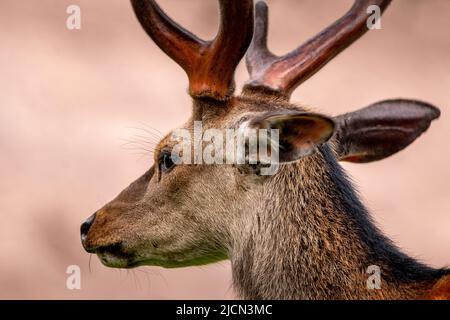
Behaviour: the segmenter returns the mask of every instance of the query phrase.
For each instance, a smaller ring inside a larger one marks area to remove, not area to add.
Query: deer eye
[[[175,165],[175,164],[172,159],[171,154],[171,153],[167,151],[164,151],[160,154],[159,159],[159,163],[160,171],[165,173],[166,172],[170,171]]]

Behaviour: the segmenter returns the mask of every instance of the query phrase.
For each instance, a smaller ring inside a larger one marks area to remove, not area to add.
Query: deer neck
[[[231,258],[234,286],[242,298],[253,299],[335,299],[400,298],[404,299],[420,297],[438,278],[437,272],[419,263],[400,252],[374,225],[341,168],[335,160],[331,150],[326,145],[317,155],[303,160],[298,163],[283,167],[262,190],[261,197],[254,205],[254,210],[246,216],[244,232],[238,235],[231,250]],[[368,279],[371,275],[367,273],[367,268],[373,265],[379,267],[381,272],[380,289],[372,287],[368,288]]]

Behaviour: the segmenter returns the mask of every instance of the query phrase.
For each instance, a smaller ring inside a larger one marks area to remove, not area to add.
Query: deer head
[[[202,130],[246,128],[279,130],[279,170],[273,175],[259,175],[258,164],[176,164],[172,152],[176,142],[170,133],[160,141],[155,150],[154,166],[81,225],[82,246],[90,253],[96,253],[105,266],[127,268],[143,265],[178,267],[205,264],[229,258],[232,262],[235,285],[241,296],[249,298],[287,298],[328,297],[323,288],[310,285],[313,277],[328,286],[332,285],[324,273],[340,266],[350,275],[342,276],[342,285],[347,291],[336,291],[336,297],[349,297],[351,291],[364,297],[364,281],[355,289],[366,263],[378,263],[393,268],[387,258],[393,258],[375,244],[382,243],[392,255],[398,253],[373,225],[337,161],[368,162],[383,159],[406,147],[428,128],[432,120],[439,116],[439,110],[427,103],[411,100],[387,100],[373,104],[358,111],[335,117],[319,114],[288,101],[294,89],[366,32],[367,7],[377,4],[383,12],[391,0],[357,0],[347,13],[316,36],[285,56],[276,56],[267,49],[268,15],[266,2],[258,1],[254,9],[253,0],[220,0],[220,28],[212,42],[200,39],[171,20],[153,0],[131,0],[132,6],[142,27],[159,47],[185,70],[189,79],[189,93],[193,99],[193,114],[181,128],[193,133],[196,121],[202,121]],[[234,70],[247,51],[246,61],[250,76],[240,95],[234,96]],[[385,290],[384,297],[392,296]]]

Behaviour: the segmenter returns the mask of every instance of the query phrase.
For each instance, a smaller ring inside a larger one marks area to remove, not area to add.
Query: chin
[[[103,265],[113,268],[125,268],[127,269],[142,266],[156,266],[166,268],[178,268],[205,265],[225,260],[228,258],[226,255],[220,254],[207,255],[199,257],[187,257],[178,260],[160,257],[143,257],[139,259],[127,254],[119,254],[108,252],[96,253]]]
[[[115,268],[132,268],[134,267],[134,263],[128,259],[126,258],[120,257],[116,255],[109,253],[98,253],[97,255],[102,264],[108,267]]]

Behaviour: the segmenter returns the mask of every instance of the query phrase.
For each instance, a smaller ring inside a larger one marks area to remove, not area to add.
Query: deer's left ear
[[[438,118],[440,114],[439,109],[427,103],[413,100],[399,100],[387,100],[376,103],[362,109],[349,113],[340,116],[335,119],[337,126],[335,135],[333,139],[336,146],[337,155],[339,160],[360,163],[365,163],[383,159],[405,148],[429,128],[431,121]]]
[[[279,163],[295,161],[302,157],[312,154],[317,146],[329,140],[333,136],[335,124],[332,119],[322,115],[313,113],[294,111],[288,111],[285,110],[277,112],[270,112],[251,120],[250,127],[260,129],[278,129],[279,139]]]

